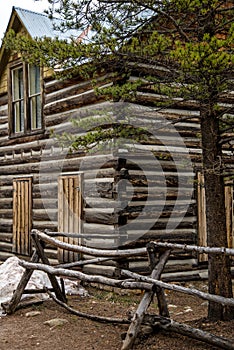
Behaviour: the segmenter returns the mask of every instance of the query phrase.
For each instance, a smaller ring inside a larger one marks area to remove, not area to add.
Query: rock
[[[65,324],[69,322],[65,319],[57,318],[54,319],[52,319],[44,322],[44,323],[42,324],[47,325],[52,328],[64,325]]]
[[[32,311],[28,312],[24,315],[27,317],[32,317],[40,315],[42,313],[39,311]]]

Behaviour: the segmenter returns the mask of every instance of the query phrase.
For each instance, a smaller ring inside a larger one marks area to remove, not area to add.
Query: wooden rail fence
[[[181,249],[187,251],[193,251],[199,254],[222,254],[234,256],[234,249],[226,248],[215,248],[159,242],[150,242],[146,247],[135,249],[102,250],[68,243],[60,240],[55,237],[60,235],[64,237],[65,233],[50,234],[47,230],[45,234],[37,230],[32,230],[31,235],[35,249],[30,262],[21,260],[20,265],[24,267],[25,271],[11,300],[7,303],[1,304],[7,314],[12,314],[20,305],[20,301],[23,293],[32,293],[32,290],[26,290],[27,284],[34,270],[40,270],[46,272],[52,284],[52,291],[45,288],[43,291],[47,293],[59,304],[77,316],[84,317],[96,321],[129,324],[129,327],[122,345],[121,350],[127,350],[132,348],[142,324],[150,325],[153,329],[156,327],[168,331],[173,331],[204,342],[223,349],[234,350],[234,345],[232,341],[223,337],[219,337],[207,332],[189,326],[185,324],[176,322],[170,318],[166,297],[163,291],[166,289],[188,294],[198,297],[202,299],[234,307],[234,299],[211,294],[200,291],[196,289],[187,288],[170,283],[166,283],[160,280],[164,268],[173,249]],[[87,314],[74,309],[68,305],[61,278],[61,286],[55,276],[76,278],[89,283],[94,282],[114,287],[130,289],[140,289],[144,291],[143,296],[134,314],[127,319],[104,317]],[[92,263],[96,264],[108,260],[121,259],[132,256],[138,256],[140,255],[148,255],[148,259],[151,272],[150,276],[143,276],[125,269],[119,269],[119,275],[115,278],[110,278],[100,275],[89,275],[77,270],[72,269]],[[64,249],[74,253],[82,254],[84,253],[94,257],[87,260],[79,261],[51,266],[44,250],[46,243],[54,246],[58,249]],[[158,303],[158,315],[147,314],[147,311],[154,296],[156,296]]]

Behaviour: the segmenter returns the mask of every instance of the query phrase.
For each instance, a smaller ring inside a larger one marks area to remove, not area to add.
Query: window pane
[[[39,95],[40,96],[35,96],[30,99],[30,106],[31,124],[31,129],[35,129],[42,128],[41,105],[41,96]]]
[[[40,93],[40,67],[35,66],[31,65],[29,65],[29,95],[32,96],[32,95]]]
[[[23,68],[22,66],[20,67],[12,70],[12,100],[13,104],[12,108],[13,114],[13,132],[16,133],[24,131],[24,89],[23,72]]]
[[[24,95],[23,75],[23,69],[21,66],[21,68],[13,70],[12,72],[13,86],[13,101],[20,99],[23,99]]]
[[[30,115],[30,124],[31,130],[36,129],[38,129],[42,127],[41,106],[41,97],[40,76],[40,67],[29,65],[29,93]]]
[[[24,131],[24,105],[23,101],[19,101],[15,103],[14,102],[13,114],[14,112],[14,117],[13,121],[14,121],[13,129],[15,133]]]

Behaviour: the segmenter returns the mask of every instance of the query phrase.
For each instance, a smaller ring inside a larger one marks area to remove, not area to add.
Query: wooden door
[[[60,175],[58,181],[58,231],[66,233],[82,233],[82,222],[83,202],[82,197],[83,175],[82,173],[66,173]],[[79,258],[79,254],[60,249],[58,251],[58,260],[61,262],[68,262],[77,261]],[[75,244],[81,244],[81,239],[73,237],[62,237],[61,240],[68,243]]]
[[[205,194],[204,179],[204,175],[199,172],[197,174],[197,221],[198,241],[198,245],[201,246],[207,246],[207,238],[206,219],[206,201]],[[206,254],[199,254],[198,257],[199,262],[203,262],[208,260],[208,255]]]
[[[197,192],[197,205],[198,211],[197,209],[198,232],[198,244],[202,246],[207,246],[207,240],[206,217],[206,205],[205,192],[204,179],[204,175],[198,172],[197,177],[197,183],[198,187]],[[228,248],[234,248],[234,203],[233,188],[233,184],[229,183],[225,184],[225,210],[226,214],[227,234]],[[199,260],[200,262],[209,260],[207,254],[199,254]]]
[[[32,177],[22,178],[13,180],[13,243],[12,252],[23,255],[31,255],[31,250],[32,252],[30,233],[32,226]]]
[[[233,185],[230,184],[225,186],[225,201],[226,219],[227,229],[228,247],[230,248],[234,248],[234,195],[233,190],[234,192]]]

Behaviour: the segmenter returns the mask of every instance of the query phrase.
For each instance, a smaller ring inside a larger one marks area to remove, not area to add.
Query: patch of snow
[[[19,282],[25,269],[19,265],[19,259],[16,257],[9,257],[0,267],[0,318],[3,313],[3,309],[1,308],[1,304],[10,301],[14,291],[16,289]],[[41,289],[45,287],[51,288],[51,284],[49,279],[46,273],[42,271],[34,271],[27,285],[27,289]],[[68,279],[64,279],[65,290],[66,294],[70,295],[74,295],[87,296],[88,292],[77,283]],[[36,296],[38,300],[44,300],[50,298],[46,293],[38,294],[37,292]],[[32,295],[23,294],[21,299],[31,299]],[[33,295],[34,300],[36,295]]]

